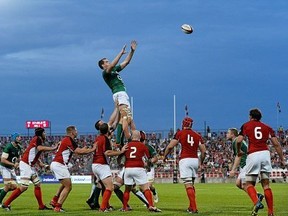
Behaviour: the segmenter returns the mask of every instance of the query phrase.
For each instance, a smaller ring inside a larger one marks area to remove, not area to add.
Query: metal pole
[[[174,147],[174,161],[173,176],[173,183],[178,183],[178,177],[177,162],[177,147]],[[173,104],[174,110],[174,135],[176,132],[176,97],[174,94],[174,106]]]

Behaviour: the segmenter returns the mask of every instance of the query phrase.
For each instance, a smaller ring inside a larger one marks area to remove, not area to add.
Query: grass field
[[[67,211],[64,213],[56,213],[52,211],[41,211],[37,210],[38,206],[33,194],[33,188],[32,184],[28,190],[12,203],[12,211],[8,212],[0,208],[1,215],[32,215],[54,215],[58,214],[73,215],[101,215],[105,214],[114,215],[122,215],[137,216],[154,214],[167,215],[189,215],[186,211],[188,205],[188,201],[183,184],[156,184],[159,196],[159,202],[156,206],[161,209],[163,213],[149,213],[136,197],[132,193],[129,202],[134,211],[129,212],[119,212],[121,205],[115,194],[113,194],[110,202],[117,210],[107,213],[100,213],[97,211],[90,210],[88,206],[85,202],[90,193],[91,185],[77,185],[75,184],[70,194],[63,207]],[[252,205],[247,195],[235,187],[234,184],[196,184],[196,192],[199,214],[197,215],[222,216],[246,216],[250,215]],[[278,183],[280,184],[271,184],[274,193],[275,215],[280,216],[288,216],[288,184]],[[56,191],[59,185],[57,184],[43,184],[42,187],[44,202],[48,204],[50,200]],[[259,211],[259,216],[267,215],[267,210],[265,201],[263,199],[265,208]],[[260,192],[262,191],[258,185],[257,187]],[[11,194],[9,193],[5,198]]]

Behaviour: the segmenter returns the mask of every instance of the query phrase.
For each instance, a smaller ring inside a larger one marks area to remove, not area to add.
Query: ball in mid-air
[[[181,27],[182,31],[187,34],[191,34],[193,31],[193,27],[191,25],[187,24],[183,24]]]

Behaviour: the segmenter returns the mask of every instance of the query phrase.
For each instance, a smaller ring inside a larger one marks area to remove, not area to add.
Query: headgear
[[[193,119],[189,117],[185,117],[182,122],[182,128],[187,127],[191,128],[192,127]]]
[[[39,127],[35,129],[35,136],[42,136],[42,134],[45,130],[43,128]]]

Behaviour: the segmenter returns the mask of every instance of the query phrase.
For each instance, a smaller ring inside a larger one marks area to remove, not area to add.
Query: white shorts
[[[179,166],[180,176],[181,180],[183,178],[196,178],[197,176],[198,166],[199,162],[198,158],[184,158],[179,161]]]
[[[155,171],[154,167],[151,167],[151,168],[150,172],[147,172],[147,178],[148,182],[149,182],[153,183],[154,181],[155,175]]]
[[[246,165],[242,168],[240,168],[240,171],[238,176],[237,179],[240,179],[242,184],[246,182],[245,178],[246,176]]]
[[[125,167],[124,167],[120,169],[117,174],[118,177],[124,180]]]
[[[110,176],[112,176],[112,173],[109,165],[107,164],[92,164],[92,170],[94,174],[98,179],[102,180]]]
[[[16,174],[14,169],[10,169],[6,167],[0,165],[0,171],[2,174],[2,178],[5,179],[12,179],[16,181]]]
[[[38,176],[38,175],[36,171],[35,167],[31,167],[31,166],[22,161],[21,160],[19,164],[20,174],[20,178],[24,178],[31,179],[33,175],[34,176]]]
[[[123,104],[128,106],[129,109],[130,107],[129,97],[128,95],[125,91],[121,91],[113,94],[113,99],[115,103],[116,99],[118,100],[118,104],[121,105]]]
[[[270,152],[267,150],[263,150],[265,151],[260,151],[249,154],[248,155],[246,161],[246,175],[257,175],[261,172],[271,173],[272,171],[271,161]]]
[[[50,165],[50,168],[54,175],[57,180],[60,180],[70,178],[71,176],[67,166],[57,162],[53,161]]]
[[[147,183],[147,174],[145,169],[143,168],[133,168],[127,167],[129,168],[125,168],[124,179],[124,184],[127,185],[134,185],[132,184],[136,183],[136,185],[143,185]]]

